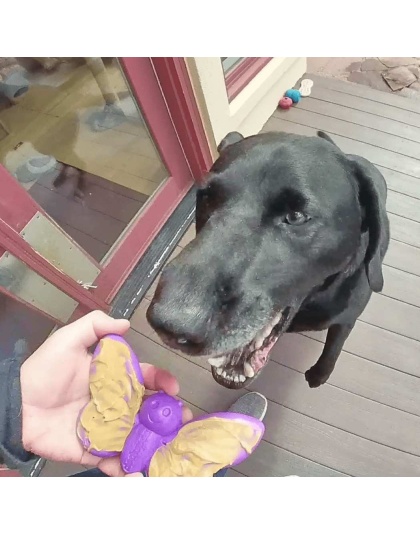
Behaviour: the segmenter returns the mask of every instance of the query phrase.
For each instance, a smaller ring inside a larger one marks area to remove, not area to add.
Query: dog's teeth
[[[244,371],[245,377],[250,378],[254,377],[255,373],[250,363],[246,362],[245,361],[244,367]]]
[[[272,322],[273,327],[278,324],[282,317],[282,313],[280,311],[280,313],[276,315]]]
[[[238,383],[240,379],[241,378],[237,375],[235,375],[234,380],[235,383]]]
[[[223,370],[221,369],[223,368],[216,368],[216,372],[218,375],[222,375]]]
[[[213,366],[217,368],[217,367],[221,367],[225,362],[226,358],[225,356],[220,356],[218,357],[212,357],[208,359],[208,363]]]
[[[246,381],[246,377],[243,375],[239,375],[239,381],[242,383]]]
[[[225,378],[227,378],[227,374],[226,371],[223,371],[222,373],[222,377]]]
[[[264,331],[264,338],[266,338],[271,334],[272,328],[273,328],[271,324],[269,324]]]
[[[258,337],[255,342],[255,349],[253,350],[259,350],[257,349],[261,348],[263,342],[263,338]]]

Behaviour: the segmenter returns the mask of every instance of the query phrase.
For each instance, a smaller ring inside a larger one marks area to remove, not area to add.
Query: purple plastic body
[[[182,403],[164,393],[159,392],[146,400],[139,413],[139,424],[134,426],[132,431],[128,437],[121,455],[121,466],[126,473],[143,472],[148,470],[152,457],[160,447],[169,443],[175,438],[182,426]],[[246,422],[256,431],[261,433],[261,439],[265,429],[263,423],[257,419],[241,414],[226,412],[221,412],[203,416],[194,420],[195,421],[217,417],[228,420]],[[228,467],[232,467],[244,461],[249,455],[243,448],[238,456]]]
[[[133,428],[127,439],[123,450],[121,454],[121,463],[122,467],[126,473],[142,472],[148,469],[151,460],[156,451],[162,446],[172,441],[176,436],[182,425],[182,402],[179,401],[163,392],[159,392],[147,398],[143,404],[139,413],[138,422]]]
[[[152,458],[156,451],[161,447],[171,442],[177,435],[182,426],[182,402],[162,392],[158,392],[149,397],[144,401],[136,418],[132,429],[126,440],[121,456],[121,466],[126,473],[147,472]],[[244,422],[250,425],[253,429],[261,434],[260,439],[254,448],[255,449],[261,440],[265,429],[264,424],[257,419],[243,414],[228,412],[219,412],[199,417],[193,421],[217,417],[228,420],[234,420]],[[108,335],[104,339],[109,338],[124,344],[130,350],[131,360],[135,373],[140,383],[144,385],[144,380],[137,357],[128,344],[120,335]],[[102,458],[106,458],[118,455],[120,452],[90,450],[92,454]],[[228,467],[232,467],[244,461],[250,455],[242,449],[238,456]],[[86,436],[82,436],[81,443],[88,450],[90,443]],[[98,344],[94,352],[92,362],[99,355],[100,349]]]
[[[107,339],[111,339],[118,342],[123,344],[129,349],[131,358],[131,362],[137,378],[140,383],[144,386],[144,378],[141,371],[140,365],[137,358],[135,354],[128,343],[122,337],[118,335],[111,334],[103,337],[101,341],[103,341]],[[121,453],[117,451],[98,451],[94,449],[89,451],[92,455],[103,458],[107,458],[115,456]],[[84,448],[88,450],[90,446],[90,442],[87,436],[83,434],[80,439]],[[100,353],[100,343],[98,343],[93,354],[92,363],[93,363],[95,359]],[[138,421],[138,416],[136,415],[135,424],[136,425]],[[126,369],[128,374],[129,370],[130,369]],[[92,365],[91,367],[91,374],[92,372]],[[83,408],[81,412],[83,412]]]

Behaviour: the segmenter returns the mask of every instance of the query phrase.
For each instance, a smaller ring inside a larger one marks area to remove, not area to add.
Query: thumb
[[[143,474],[141,473],[131,473],[133,474],[128,474],[124,476],[126,477],[143,477]]]
[[[103,337],[108,334],[115,334],[122,335],[126,333],[130,327],[129,321],[122,319],[115,319],[98,310],[91,312],[78,320],[62,328],[60,331],[61,336],[65,335],[72,340],[75,347],[86,349],[99,341]]]

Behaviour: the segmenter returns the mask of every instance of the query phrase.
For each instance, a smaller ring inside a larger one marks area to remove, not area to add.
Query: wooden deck
[[[315,82],[312,95],[287,112],[276,111],[263,129],[314,135],[318,128],[328,132],[344,151],[364,156],[377,165],[387,180],[389,189],[388,206],[392,235],[391,245],[385,260],[385,287],[381,296],[375,294],[348,341],[329,382],[317,390],[310,390],[302,375],[321,354],[323,334],[285,335],[273,349],[270,364],[251,387],[266,395],[269,401],[264,442],[250,459],[230,473],[234,476],[282,476],[292,474],[302,476],[420,476],[420,102],[378,92],[365,87],[325,78],[312,77]],[[143,360],[168,368],[180,378],[182,398],[190,404],[195,413],[224,409],[243,393],[224,389],[214,382],[205,359],[191,359],[164,348],[144,318],[151,291],[133,315],[129,340]],[[175,250],[176,255],[194,234],[192,227]]]

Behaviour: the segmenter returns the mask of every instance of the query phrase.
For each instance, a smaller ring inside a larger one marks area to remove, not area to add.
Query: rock
[[[346,71],[350,72],[359,71],[361,71],[360,70],[362,63],[363,62],[352,62],[346,69]]]
[[[382,71],[386,70],[387,67],[380,61],[376,58],[369,58],[367,59],[361,63],[360,70],[363,71]]]
[[[407,87],[417,80],[416,76],[405,66],[395,67],[387,71],[382,73],[383,77],[392,90],[395,91],[402,89],[403,87]]]
[[[420,68],[417,66],[416,66],[412,65],[414,66],[409,66],[407,67],[410,72],[411,72],[418,78],[420,78]]]
[[[360,62],[365,58],[339,57],[330,58],[330,59],[326,66],[325,71],[330,72],[332,75],[341,74],[348,71],[349,65]]]
[[[419,63],[418,58],[410,57],[401,57],[387,58],[380,57],[378,58],[386,67],[390,68],[402,66],[415,65]]]
[[[382,78],[379,72],[370,71],[368,72],[351,72],[348,78],[348,81],[351,82],[368,86],[378,90],[388,92],[392,91]]]

